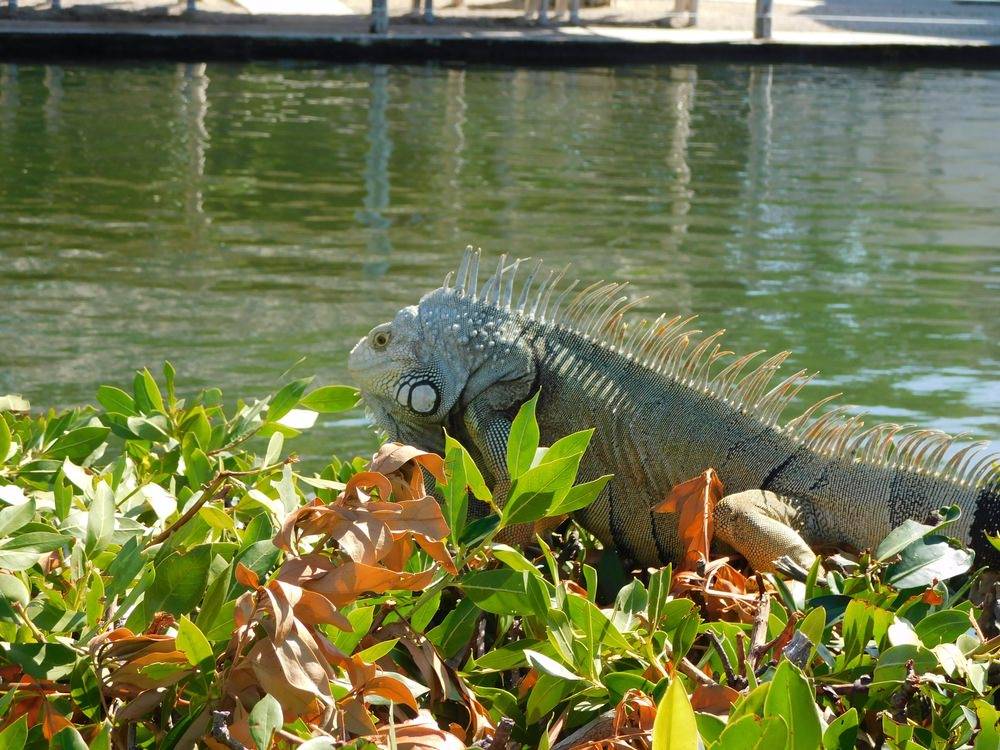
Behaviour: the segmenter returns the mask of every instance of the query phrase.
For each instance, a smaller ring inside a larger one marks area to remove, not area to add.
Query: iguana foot
[[[814,564],[815,555],[800,535],[791,525],[796,514],[794,508],[782,497],[772,492],[759,490],[751,490],[724,496],[717,502],[714,513],[715,536],[743,555],[754,569],[760,572],[775,572],[774,562],[783,556],[787,556],[796,563],[807,570]]]

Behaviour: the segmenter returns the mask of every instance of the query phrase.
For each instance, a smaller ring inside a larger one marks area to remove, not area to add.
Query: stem
[[[28,616],[26,611],[21,603],[16,601],[10,603],[12,607],[27,627],[37,641],[41,643],[47,643],[46,638]]]
[[[202,486],[201,495],[197,501],[193,504],[175,521],[157,535],[148,541],[146,548],[163,542],[175,533],[184,525],[191,520],[206,503],[217,495],[225,481],[231,478],[253,476],[275,470],[298,460],[297,456],[292,454],[282,461],[271,465],[244,471],[235,471],[225,470],[220,472],[209,482]]]

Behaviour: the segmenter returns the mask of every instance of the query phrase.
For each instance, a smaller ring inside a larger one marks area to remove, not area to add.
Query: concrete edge
[[[423,35],[409,34],[372,35],[205,31],[190,34],[182,30],[55,30],[33,31],[0,29],[0,60],[29,62],[155,60],[190,61],[243,61],[284,59],[337,62],[445,62],[552,66],[682,62],[781,62],[859,65],[884,64],[983,67],[1000,67],[1000,45],[986,44],[881,43],[823,44],[782,41],[711,41],[707,42],[635,41],[596,36],[556,36],[535,37],[495,33]]]

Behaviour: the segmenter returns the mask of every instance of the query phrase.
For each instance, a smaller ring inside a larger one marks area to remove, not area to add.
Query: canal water
[[[994,439],[1000,436],[1000,129],[1000,71],[696,65],[555,70],[429,67],[162,64],[127,67],[0,65],[0,393],[21,392],[39,407],[90,403],[99,383],[128,384],[135,368],[173,361],[183,391],[219,384],[231,398],[262,396],[289,370],[324,383],[347,381],[346,353],[359,336],[439,283],[466,244],[572,264],[583,280],[627,280],[648,299],[640,313],[698,312],[707,331],[725,327],[733,351],[792,349],[789,371],[805,367],[822,372],[800,403],[838,391],[879,419],[910,422]],[[367,451],[373,443],[359,413],[320,422],[301,447],[309,454]]]

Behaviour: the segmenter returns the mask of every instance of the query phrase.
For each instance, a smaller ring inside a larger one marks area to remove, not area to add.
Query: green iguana
[[[496,273],[481,287],[478,282],[480,255],[469,248],[455,277],[374,329],[352,349],[349,365],[374,421],[394,439],[441,453],[444,447],[442,426],[472,449],[493,479],[499,503],[509,488],[505,457],[510,424],[520,405],[538,391],[537,416],[544,446],[572,431],[596,428],[581,466],[580,481],[615,475],[600,497],[575,516],[595,536],[642,566],[676,561],[683,556],[675,515],[650,512],[673,485],[714,467],[729,493],[715,507],[716,536],[745,556],[757,570],[768,570],[783,554],[807,568],[815,558],[811,546],[871,549],[905,518],[924,519],[941,506],[957,503],[963,513],[951,531],[975,548],[978,563],[1000,568],[1000,556],[984,535],[1000,528],[1000,480],[994,470],[997,454],[984,454],[980,442],[948,455],[956,438],[938,431],[882,423],[868,428],[844,407],[820,411],[833,397],[824,399],[782,426],[781,412],[812,376],[802,370],[771,384],[788,351],[750,364],[762,351],[720,362],[727,355],[718,342],[723,331],[699,338],[689,316],[628,324],[624,316],[637,302],[623,295],[624,283],[594,283],[570,297],[576,283],[560,288],[565,271],[544,273],[539,262],[515,295],[515,276],[521,262],[501,258]]]

